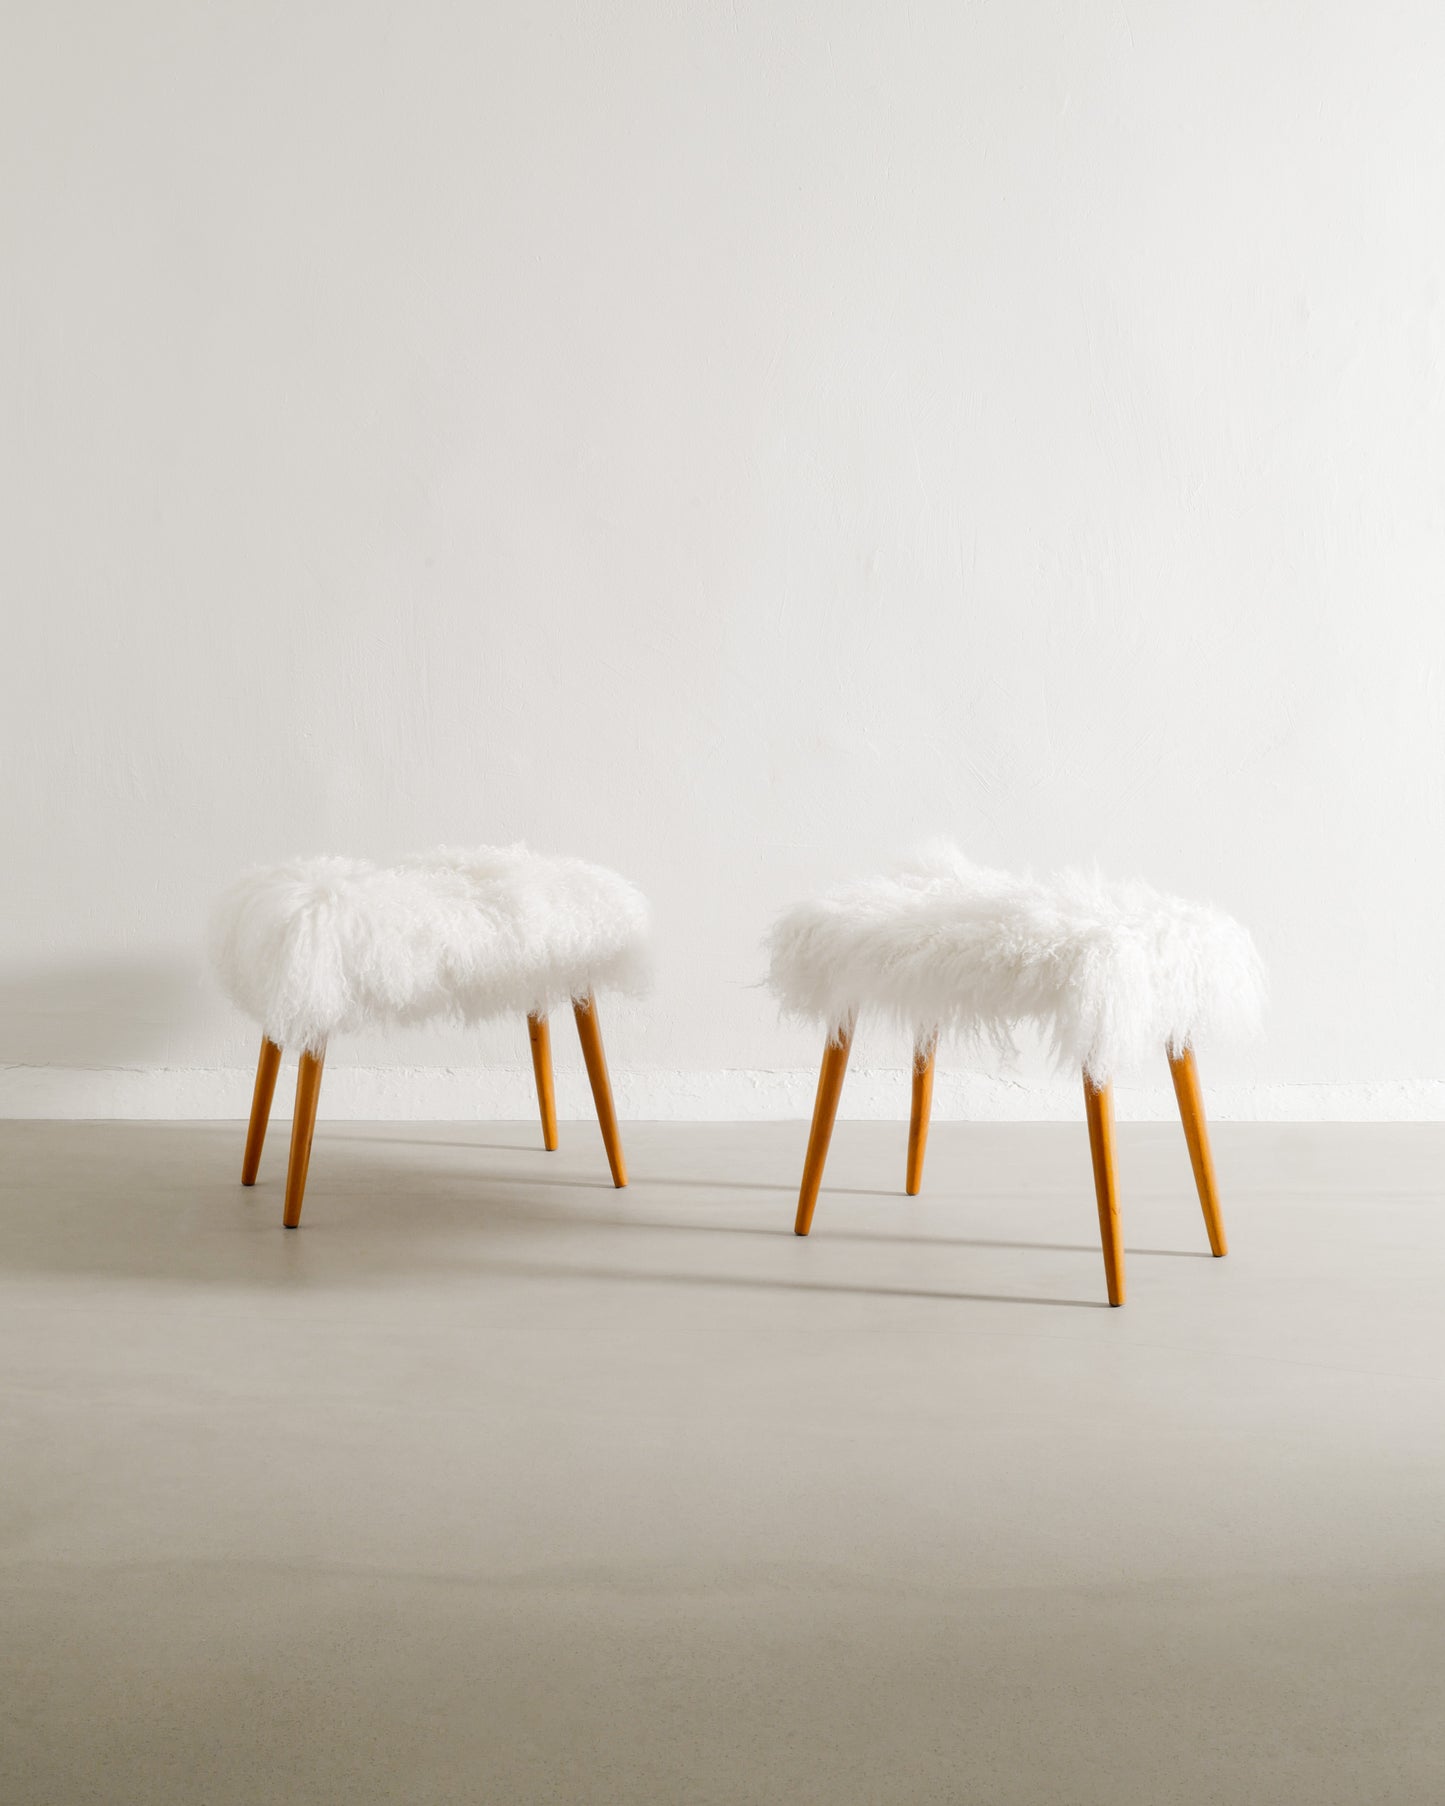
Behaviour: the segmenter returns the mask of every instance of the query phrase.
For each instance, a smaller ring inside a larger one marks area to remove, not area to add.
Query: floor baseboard
[[[249,1069],[128,1068],[100,1069],[17,1065],[0,1069],[0,1118],[183,1120],[240,1118],[249,1107],[253,1074]],[[320,1115],[335,1120],[451,1121],[527,1119],[536,1111],[530,1068],[359,1067],[336,1063],[327,1067]],[[620,1070],[613,1074],[620,1114],[634,1120],[718,1122],[806,1118],[811,1110],[817,1074],[811,1069],[698,1071]],[[1339,1084],[1258,1083],[1209,1085],[1206,1073],[1206,1102],[1215,1121],[1445,1121],[1445,1081],[1429,1079],[1364,1081]],[[1081,1121],[1080,1088],[1070,1080],[1013,1080],[965,1070],[939,1071],[934,1096],[934,1121]],[[909,1079],[903,1070],[861,1068],[848,1073],[839,1118],[859,1120],[907,1120]],[[1174,1097],[1166,1084],[1117,1088],[1118,1114],[1125,1121],[1173,1120]],[[558,1113],[564,1120],[590,1117],[593,1110],[582,1071],[558,1069]],[[289,1112],[289,1077],[284,1074],[275,1105],[278,1118]]]

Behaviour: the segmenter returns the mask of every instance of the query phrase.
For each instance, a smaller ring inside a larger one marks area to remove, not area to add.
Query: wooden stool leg
[[[906,1194],[912,1197],[920,1193],[930,1119],[936,1049],[936,1040],[931,1040],[923,1047],[915,1050],[912,1080],[912,1098],[906,1176]]]
[[[286,1228],[293,1229],[299,1226],[306,1183],[325,1054],[316,1055],[304,1050],[300,1056],[285,1197],[283,1221]]]
[[[824,1049],[795,1222],[795,1235],[805,1236],[809,1233],[819,1192],[851,1046],[851,1029],[844,1027],[836,1042],[830,1041]]]
[[[1214,1167],[1196,1062],[1192,1049],[1186,1047],[1178,1057],[1169,1055],[1169,1063],[1194,1176],[1212,1252],[1216,1258],[1227,1255],[1227,1243],[1219,1204]]]
[[[574,1011],[585,1064],[595,1103],[605,1149],[614,1184],[618,1188],[626,1187],[628,1180],[594,998],[574,1003]]]
[[[544,1147],[547,1151],[556,1151],[558,1140],[549,1024],[546,1015],[528,1014],[528,1025],[535,1082],[541,1118]]]
[[[1086,1074],[1083,1080],[1108,1298],[1110,1306],[1122,1306],[1125,1296],[1124,1252],[1118,1207],[1114,1152],[1114,1117],[1111,1085],[1096,1087]]]
[[[259,1054],[241,1176],[243,1186],[254,1186],[259,1168],[282,1052],[281,1048],[268,1038],[263,1037]]]

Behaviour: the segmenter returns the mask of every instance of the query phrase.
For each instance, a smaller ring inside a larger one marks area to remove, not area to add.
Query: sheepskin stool
[[[649,909],[638,890],[609,870],[574,859],[543,856],[518,845],[465,851],[442,849],[385,866],[342,856],[298,860],[248,873],[219,901],[212,923],[213,956],[221,984],[236,1004],[259,1023],[262,1037],[241,1183],[255,1183],[283,1048],[298,1050],[299,1068],[283,1220],[288,1229],[299,1226],[325,1052],[335,1034],[442,1018],[466,1024],[509,1012],[527,1018],[545,1148],[556,1149],[557,1137],[548,1015],[564,1002],[573,1009],[613,1181],[620,1188],[628,1183],[594,998],[601,988],[636,993],[644,987]]]
[[[786,1012],[815,1022],[827,1033],[795,1224],[801,1237],[811,1226],[856,1023],[871,1014],[912,1033],[914,1054],[906,1191],[915,1196],[921,1185],[938,1037],[945,1031],[1007,1052],[1021,1023],[1042,1029],[1060,1063],[1082,1072],[1109,1303],[1120,1306],[1125,1296],[1124,1258],[1115,1179],[1112,1081],[1118,1071],[1166,1052],[1212,1252],[1218,1257],[1227,1251],[1194,1051],[1196,1041],[1212,1033],[1253,1032],[1263,1009],[1263,971],[1253,941],[1241,925],[1215,908],[1166,895],[1138,882],[1113,883],[1095,874],[1067,871],[1041,882],[975,866],[947,843],[936,843],[897,873],[842,885],[783,914],[770,934],[770,981]]]

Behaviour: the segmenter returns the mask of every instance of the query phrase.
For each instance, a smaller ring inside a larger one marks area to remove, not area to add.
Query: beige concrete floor
[[[239,1188],[240,1126],[8,1124],[0,1132],[0,1665],[0,1798],[6,1806],[370,1802],[918,1802],[1416,1806],[1445,1799],[1445,1128],[1225,1126],[1216,1135],[1233,1254],[1211,1261],[1177,1130],[1120,1131],[1130,1302],[1107,1310],[1083,1128],[938,1126],[923,1199],[899,1196],[905,1126],[840,1125],[813,1237],[789,1233],[803,1127],[629,1127],[630,1191],[610,1189],[594,1124],[563,1124],[563,1151],[545,1156],[530,1125],[320,1127],[303,1230],[279,1229],[284,1129],[253,1192]]]

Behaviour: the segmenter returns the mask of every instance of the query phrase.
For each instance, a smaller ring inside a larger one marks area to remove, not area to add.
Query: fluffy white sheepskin
[[[344,856],[297,860],[247,873],[219,902],[212,921],[212,953],[219,979],[232,1000],[280,1046],[318,1052],[337,1033],[445,1017],[467,1022],[498,1014],[540,1013],[601,989],[637,992],[645,987],[649,910],[644,897],[620,875],[580,860],[539,855],[519,844],[503,848],[441,849],[387,867]]]
[[[1109,882],[1099,875],[1070,870],[1040,881],[973,865],[954,846],[939,841],[894,874],[843,884],[783,914],[770,934],[770,983],[788,1012],[820,1023],[834,1037],[860,1014],[878,1015],[911,1032],[920,1048],[941,1030],[1008,1049],[1017,1024],[1037,1023],[1061,1064],[1083,1069],[1095,1083],[1216,1034],[1247,1034],[1257,1030],[1263,1006],[1263,967],[1251,937],[1237,921],[1211,906],[1160,893],[1141,882]]]

